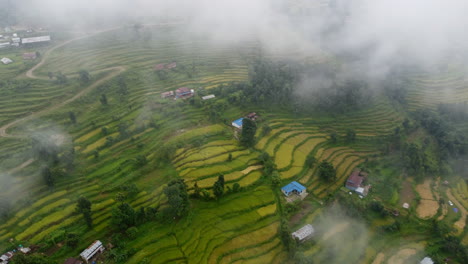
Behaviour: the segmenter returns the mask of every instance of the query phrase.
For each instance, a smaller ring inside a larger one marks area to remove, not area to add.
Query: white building
[[[426,257],[419,263],[422,264],[434,264],[434,263],[431,258],[427,257]]]
[[[300,241],[303,241],[311,237],[315,232],[315,231],[312,225],[308,224],[298,230],[292,233],[292,236],[295,240],[296,238]]]
[[[211,95],[203,96],[202,98],[203,100],[207,100],[210,99],[215,98],[215,95],[213,94],[209,94]]]
[[[10,42],[3,42],[1,43],[0,44],[0,48],[5,48],[9,46],[10,46]]]
[[[5,64],[9,64],[13,62],[11,59],[5,57],[0,60],[3,64],[7,65]]]
[[[24,38],[22,40],[22,44],[27,44],[36,43],[47,42],[51,40],[51,37],[49,36],[38,36],[40,37],[36,37]]]
[[[80,255],[85,262],[88,263],[88,261],[94,257],[97,253],[102,253],[105,249],[101,241],[97,240],[92,244],[80,254]]]

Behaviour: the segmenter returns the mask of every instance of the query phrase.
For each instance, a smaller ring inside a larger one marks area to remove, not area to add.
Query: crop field
[[[463,66],[452,64],[436,71],[430,71],[414,72],[408,77],[409,81],[408,101],[409,105],[409,110],[416,110],[422,108],[429,108],[433,109],[442,103],[462,103],[468,101],[468,83],[464,74],[459,68],[463,68]]]
[[[71,256],[76,256],[95,239],[111,242],[113,209],[123,200],[137,211],[142,207],[164,209],[170,206],[164,190],[170,180],[182,178],[185,182],[190,195],[194,194],[195,184],[211,197],[192,198],[189,215],[180,219],[156,220],[138,225],[135,237],[123,233],[126,247],[131,249],[127,263],[285,263],[289,257],[280,233],[286,205],[279,186],[275,186],[259,157],[264,151],[270,155],[279,173],[282,186],[293,180],[305,185],[309,194],[298,211],[289,216],[291,230],[307,223],[322,224],[327,208],[324,204],[328,197],[338,192],[352,171],[383,154],[379,142],[393,133],[407,116],[381,95],[368,107],[340,115],[294,116],[284,110],[272,111],[259,106],[254,110],[262,116],[257,125],[268,125],[272,130],[264,136],[257,130],[255,145],[248,149],[239,143],[238,134],[229,124],[233,118],[247,114],[243,107],[230,103],[219,117],[210,117],[213,107],[228,100],[217,95],[209,101],[191,100],[161,98],[161,93],[183,87],[195,89],[196,93],[210,93],[210,88],[249,80],[249,64],[255,54],[255,43],[235,43],[215,46],[200,36],[187,36],[182,27],[172,26],[165,27],[145,26],[141,29],[125,28],[110,30],[69,41],[50,52],[34,73],[37,77],[32,78],[22,73],[40,61],[20,63],[21,50],[10,56],[16,60],[7,71],[0,70],[0,80],[4,75],[22,84],[14,86],[0,81],[0,135],[0,166],[9,178],[10,187],[1,189],[7,195],[20,196],[7,221],[0,223],[0,251],[10,247],[9,239],[28,245],[35,244],[54,252],[53,259],[62,261]],[[40,173],[47,164],[33,151],[36,143],[31,138],[53,143],[64,150],[58,157],[72,157],[69,173],[57,176],[52,187],[46,187]],[[463,82],[459,75],[446,73],[435,79],[414,75],[409,107],[414,108],[437,104],[431,94],[419,101],[418,86],[431,86],[435,91],[441,84]],[[319,242],[306,244],[304,254],[324,262],[327,245],[343,240],[339,234],[349,226],[340,220],[335,226],[320,234]],[[88,228],[81,214],[75,212],[76,202],[81,196],[91,200],[93,226]],[[336,181],[324,182],[318,175],[318,164],[322,161],[329,161],[336,170]],[[468,188],[463,180],[451,189],[458,202],[467,208]],[[354,252],[350,245],[342,249],[344,256],[349,255],[356,261],[365,255],[369,260],[380,252],[376,245],[373,252]],[[226,188],[223,197],[215,198],[212,188],[222,173]],[[78,233],[80,237],[77,247],[62,246],[68,233]],[[68,82],[61,84],[48,78],[48,73],[59,71],[68,76]],[[86,83],[80,82],[77,72],[87,70],[92,78]],[[174,68],[156,71],[154,66],[174,62],[178,65]],[[345,136],[348,129],[356,130],[356,140],[347,143]],[[346,234],[345,239],[352,240],[358,233]],[[462,101],[467,93],[456,90]],[[338,135],[337,142],[332,142],[332,131]],[[454,101],[453,95],[447,95],[447,100]],[[382,259],[389,260],[387,252]],[[238,183],[240,190],[233,190]]]

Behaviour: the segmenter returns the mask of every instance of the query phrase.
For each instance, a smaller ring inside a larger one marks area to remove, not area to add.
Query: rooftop
[[[292,236],[295,238],[297,238],[302,241],[303,240],[309,237],[314,234],[314,229],[312,225],[308,224],[298,230],[292,233]]]
[[[238,119],[233,121],[232,124],[234,127],[241,128],[243,123],[243,119],[245,118],[240,118]]]
[[[38,36],[40,37],[36,37],[24,38],[22,40],[22,44],[35,43],[39,42],[43,42],[50,41],[51,40],[50,36]]]
[[[302,185],[295,181],[294,181],[283,187],[282,188],[281,190],[288,193],[294,191],[292,190],[296,190],[300,192],[301,192],[307,189]]]
[[[364,179],[364,177],[362,176],[360,176],[360,171],[354,171],[349,177],[347,180],[346,185],[349,186],[356,188],[360,187]]]

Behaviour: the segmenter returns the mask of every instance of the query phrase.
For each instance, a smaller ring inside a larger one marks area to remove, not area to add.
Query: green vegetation
[[[133,42],[134,28],[112,30],[73,41],[53,51],[35,72],[41,79],[30,79],[21,74],[25,69],[8,70],[8,80],[0,82],[2,103],[0,123],[4,125],[35,112],[41,113],[7,127],[8,137],[0,138],[2,166],[8,170],[9,189],[0,189],[0,250],[10,250],[13,244],[39,245],[38,252],[49,254],[49,263],[77,255],[97,238],[113,245],[103,257],[110,263],[285,263],[289,260],[299,263],[321,262],[342,263],[346,261],[371,263],[378,253],[386,255],[385,259],[407,247],[419,249],[414,257],[420,257],[426,244],[426,253],[438,260],[449,256],[461,264],[466,258],[466,226],[459,227],[462,216],[442,206],[432,219],[420,219],[417,214],[418,200],[411,195],[414,187],[424,180],[433,180],[431,195],[443,204],[451,193],[466,210],[466,179],[460,178],[461,164],[466,156],[466,106],[449,104],[437,107],[431,103],[418,104],[415,85],[404,91],[388,82],[383,91],[369,91],[368,85],[361,80],[335,81],[329,91],[319,88],[317,93],[300,95],[300,101],[292,92],[300,77],[318,71],[329,72],[331,61],[317,65],[303,65],[261,57],[256,54],[255,43],[243,43],[242,49],[220,45],[212,48],[204,39],[185,39],[181,28],[138,27],[141,41]],[[356,167],[370,174],[364,183],[372,186],[367,197],[360,198],[343,187],[347,178]],[[294,179],[307,187],[308,196],[302,201],[287,203],[279,189]],[[309,222],[316,227],[317,233],[311,240],[301,243],[292,239],[291,233]],[[185,99],[164,99],[160,94],[180,87],[195,88],[195,96]],[[255,121],[245,118],[240,133],[230,127],[231,121],[254,111],[261,117]],[[368,247],[353,250],[352,243],[343,246],[340,240],[362,242]],[[155,65],[177,62],[176,68],[155,70]],[[201,100],[206,94],[215,94],[215,99]],[[409,211],[400,207],[404,201],[411,205]],[[84,91],[81,95],[63,104],[67,100]],[[344,254],[334,254],[334,247]]]

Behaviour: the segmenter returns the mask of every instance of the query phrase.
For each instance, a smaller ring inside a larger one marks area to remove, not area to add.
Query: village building
[[[241,129],[243,124],[243,119],[245,118],[240,118],[236,120],[234,120],[231,124],[232,126],[238,129]]]
[[[289,196],[292,194],[301,195],[305,193],[306,192],[306,188],[302,185],[295,181],[294,181],[281,188],[281,190],[285,196]]]
[[[204,96],[203,95],[202,100],[206,100],[210,99],[215,98],[215,95],[213,94],[209,94],[211,95]]]
[[[39,36],[37,37],[23,38],[21,42],[24,46],[24,44],[29,44],[40,43],[47,42],[51,41],[51,37],[49,36]]]
[[[4,42],[0,43],[0,48],[5,48],[10,46],[10,42]]]
[[[37,58],[37,56],[35,52],[32,52],[28,53],[23,53],[23,59],[26,60],[33,60]]]
[[[194,90],[186,87],[182,87],[177,89],[176,88],[175,94],[176,92],[176,98],[180,98],[189,97],[193,95],[194,94]]]
[[[366,174],[358,170],[354,171],[353,171],[351,175],[348,178],[346,182],[345,187],[349,189],[350,190],[355,191],[359,188],[362,187],[362,184],[365,179]]]
[[[21,41],[21,38],[17,37],[14,37],[10,40],[12,40],[12,43],[18,43],[18,45]]]
[[[19,252],[20,250],[23,254],[27,254],[31,252],[31,249],[28,247],[21,247],[17,249],[19,249]]]
[[[101,253],[105,250],[105,249],[101,241],[97,240],[92,244],[80,254],[81,258],[87,263],[89,263],[89,260],[93,258],[96,254]]]
[[[11,59],[5,57],[0,60],[3,64],[7,65],[5,64],[9,64],[13,62]]]
[[[306,240],[312,237],[315,232],[315,231],[312,225],[308,224],[298,230],[292,233],[292,237],[295,239],[297,239],[301,242]]]
[[[176,62],[173,62],[168,64],[165,66],[168,70],[169,69],[176,68],[177,66]]]
[[[407,203],[403,203],[402,207],[406,209],[409,209],[410,205]]]
[[[250,113],[246,116],[246,117],[253,121],[255,121],[258,117],[258,115],[254,112]]]
[[[161,94],[161,98],[173,98],[175,94],[174,95],[174,91],[167,91],[169,92],[164,92]]]
[[[431,258],[427,257],[424,258],[424,259],[420,261],[420,264],[434,264],[433,260]]]

